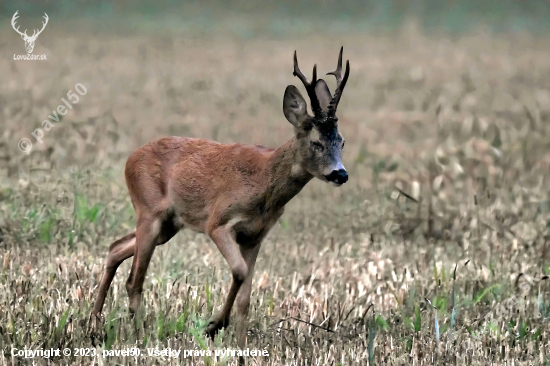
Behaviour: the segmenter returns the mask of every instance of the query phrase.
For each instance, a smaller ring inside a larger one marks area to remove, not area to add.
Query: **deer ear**
[[[307,107],[306,103],[304,99],[297,88],[292,85],[288,85],[285,91],[283,103],[283,110],[284,114],[287,119],[294,127],[299,128],[305,120],[309,117],[307,113]]]
[[[326,83],[323,79],[319,79],[315,85],[315,92],[318,98],[322,110],[326,111],[332,99],[331,93],[330,92]]]

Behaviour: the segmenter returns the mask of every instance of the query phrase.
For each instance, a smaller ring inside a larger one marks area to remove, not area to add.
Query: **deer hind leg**
[[[219,330],[225,327],[229,324],[229,316],[233,305],[240,289],[248,274],[248,266],[240,251],[240,247],[235,241],[229,227],[223,226],[213,230],[210,235],[213,240],[230,267],[232,275],[232,281],[227,298],[221,309],[212,319],[209,323],[205,331],[208,336],[213,338]]]
[[[110,245],[109,252],[106,261],[104,273],[99,287],[98,296],[92,311],[92,316],[98,316],[101,312],[103,307],[107,292],[114,277],[117,269],[122,262],[128,258],[134,255],[135,244],[136,240],[136,233],[133,232],[117,240]]]
[[[171,216],[163,219],[155,218],[141,218],[138,222],[138,226],[136,230],[135,252],[131,269],[130,274],[126,283],[126,287],[129,297],[129,307],[130,313],[135,314],[140,307],[142,291],[147,269],[156,246],[164,244],[168,241],[180,230],[182,226],[176,224]]]

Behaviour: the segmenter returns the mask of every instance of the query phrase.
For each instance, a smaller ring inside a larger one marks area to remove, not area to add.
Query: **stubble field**
[[[351,76],[339,107],[339,128],[346,140],[343,160],[351,179],[339,189],[314,180],[288,205],[285,213],[261,247],[253,285],[248,342],[250,349],[268,349],[269,357],[248,357],[249,364],[338,365],[364,364],[379,365],[547,365],[550,361],[550,284],[549,211],[548,190],[550,175],[550,39],[541,36],[496,34],[478,30],[459,36],[424,34],[412,25],[390,35],[342,34],[309,34],[305,36],[236,35],[228,31],[210,35],[158,32],[72,31],[53,27],[37,41],[35,53],[47,53],[48,61],[14,61],[8,55],[24,53],[22,40],[3,23],[1,49],[0,120],[0,341],[3,365],[33,362],[10,355],[11,348],[95,348],[97,353],[129,346],[208,350],[237,348],[232,325],[211,342],[201,331],[225,298],[230,280],[228,268],[212,242],[204,236],[185,230],[155,251],[146,281],[141,312],[136,325],[128,316],[125,284],[131,261],[120,266],[104,307],[105,324],[94,328],[88,321],[109,244],[134,229],[134,214],[124,183],[123,166],[130,153],[150,140],[169,135],[200,137],[227,143],[238,142],[278,147],[292,136],[292,128],[282,114],[282,95],[288,83],[303,88],[292,74],[292,53],[297,50],[302,70],[309,75],[314,62],[322,74],[334,69],[340,45],[351,65]],[[54,364],[190,364],[222,365],[236,363],[236,357],[84,357],[72,356],[49,360]],[[79,82],[88,89],[76,105],[38,143],[31,135]],[[20,152],[16,143],[25,136],[34,144],[30,153]],[[501,303],[509,307],[486,324],[483,319]]]

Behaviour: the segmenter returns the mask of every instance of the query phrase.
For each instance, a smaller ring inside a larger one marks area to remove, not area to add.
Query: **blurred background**
[[[0,344],[22,346],[33,342],[46,348],[71,345],[113,348],[137,341],[180,347],[235,347],[231,328],[215,342],[206,341],[199,332],[227,293],[229,274],[221,256],[209,239],[186,230],[155,252],[145,287],[143,324],[136,336],[126,313],[127,299],[124,284],[131,263],[121,265],[107,300],[105,329],[88,333],[86,319],[95,296],[108,246],[113,240],[133,230],[135,218],[122,175],[128,154],[153,139],[171,135],[207,138],[226,143],[246,143],[277,147],[293,136],[291,127],[282,114],[282,97],[287,84],[302,85],[292,74],[292,56],[296,49],[302,71],[309,77],[315,63],[321,75],[335,68],[341,45],[352,72],[338,109],[339,129],[347,141],[343,159],[351,178],[339,190],[314,180],[292,202],[262,247],[254,281],[250,345],[269,349],[271,357],[254,361],[267,364],[325,364],[361,362],[394,364],[459,362],[462,356],[471,362],[502,364],[509,361],[548,364],[548,285],[544,281],[478,341],[470,336],[484,327],[480,319],[516,291],[521,272],[541,278],[550,274],[548,183],[550,176],[550,2],[541,0],[250,1],[49,1],[1,1],[0,8],[0,256],[3,260],[0,297]],[[37,39],[33,54],[48,56],[44,61],[14,60],[14,55],[26,55],[24,43],[9,23],[17,10],[20,29],[40,29],[45,12],[50,20]],[[80,82],[88,91],[38,142],[33,134]],[[197,359],[196,364],[224,364],[235,360]],[[33,144],[25,153],[17,147],[23,137]],[[333,77],[326,77],[330,89],[335,87]],[[34,325],[30,333],[15,331]]]

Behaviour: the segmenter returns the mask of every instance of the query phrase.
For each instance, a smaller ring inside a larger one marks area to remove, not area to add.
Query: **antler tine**
[[[340,83],[342,80],[342,63],[343,47],[341,47],[341,50],[340,50],[338,62],[336,70],[332,72],[328,72],[327,75],[333,75],[336,77],[337,81],[337,83]]]
[[[297,53],[295,50],[294,57],[294,68],[293,75],[298,77],[301,80],[305,87],[307,92],[310,99],[311,105],[312,110],[315,115],[320,114],[321,110],[319,101],[315,92],[315,85],[317,81],[317,72],[316,65],[314,65],[313,70],[312,80],[310,83],[305,76],[299,68],[297,58]]]
[[[24,33],[20,31],[19,32],[19,27],[18,25],[16,29],[16,19],[20,18],[19,17],[18,12],[17,10],[16,12],[12,18],[11,24],[13,29],[18,33],[21,35],[25,35],[26,37],[26,29]]]
[[[314,87],[317,81],[317,68],[316,63],[313,68],[312,81],[311,83]]]
[[[41,30],[36,34],[38,36],[45,28],[48,23],[49,18],[45,12],[45,16],[42,17],[45,19],[45,22],[42,22],[43,26]],[[34,37],[34,34],[33,35]]]
[[[343,47],[341,47],[337,67],[335,71],[327,73],[327,75],[334,75],[337,81],[337,85],[335,90],[334,95],[330,103],[329,108],[333,113],[335,112],[339,102],[340,98],[349,76],[350,71],[349,60],[346,61],[346,69],[343,75],[342,72],[342,63]]]
[[[295,50],[294,57],[294,70],[293,75],[298,77],[303,83],[306,88],[310,85],[309,81],[307,79],[304,74],[303,74],[299,68],[297,58],[297,53]]]

